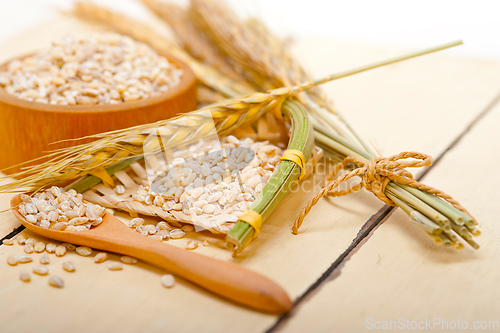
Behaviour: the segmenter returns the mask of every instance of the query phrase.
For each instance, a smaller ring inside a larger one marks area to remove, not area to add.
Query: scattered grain
[[[75,251],[77,247],[75,245],[68,243],[62,243],[61,245],[65,247],[66,247],[67,251]]]
[[[67,261],[63,262],[62,266],[65,271],[70,272],[74,272],[76,268],[75,267],[74,263],[70,261]]]
[[[120,195],[124,194],[126,190],[124,186],[122,185],[117,185],[114,189],[115,193],[119,195]]]
[[[32,245],[28,244],[25,244],[23,248],[25,253],[30,254],[34,252],[34,249]]]
[[[55,252],[56,256],[61,257],[65,255],[67,251],[66,247],[62,245],[60,245],[56,247]]]
[[[13,266],[17,265],[18,261],[18,258],[16,256],[12,255],[11,255],[7,257],[7,263],[12,266]]]
[[[31,275],[26,271],[21,271],[19,276],[20,280],[24,282],[28,282],[31,281]]]
[[[170,238],[175,239],[179,239],[185,236],[185,232],[183,230],[179,229],[174,229],[170,231]]]
[[[144,224],[144,219],[137,217],[135,218],[133,218],[129,223],[129,227],[131,228],[135,228]]]
[[[3,245],[11,246],[15,243],[10,239],[5,239],[2,241]]]
[[[108,269],[111,270],[121,270],[123,269],[123,265],[121,263],[117,262],[109,262],[107,265]]]
[[[38,253],[43,253],[41,252],[45,251],[46,246],[44,242],[37,242],[34,247],[35,251]]]
[[[88,247],[80,246],[82,247],[77,247],[76,250],[77,253],[82,256],[90,256],[92,253],[92,249]]]
[[[164,287],[169,288],[173,287],[175,284],[175,278],[173,275],[169,274],[165,274],[161,276],[161,282]]]
[[[54,275],[49,277],[49,282],[48,280],[49,285],[50,285],[57,288],[63,288],[64,286],[64,281],[59,277]]]
[[[32,238],[28,238],[25,244],[27,245],[31,245],[33,248],[37,242],[38,244],[38,241],[36,239]]]
[[[33,269],[33,273],[40,275],[47,275],[49,271],[49,269],[45,266],[34,266]]]
[[[17,241],[19,245],[25,245],[28,238],[25,234],[21,234],[17,237]]]
[[[50,263],[50,259],[47,253],[43,253],[40,257],[39,260],[40,264],[44,264],[45,265]]]
[[[33,257],[30,255],[21,255],[17,257],[18,263],[29,263],[33,261]]]
[[[107,260],[108,258],[108,256],[106,252],[101,252],[97,254],[96,255],[94,258],[94,262],[97,263],[101,263]]]
[[[186,242],[186,244],[185,248],[189,250],[193,250],[197,248],[198,246],[198,242],[191,240],[190,240]]]
[[[129,256],[122,256],[120,259],[120,261],[126,264],[135,264],[139,261],[137,259]]]
[[[50,243],[49,242],[46,246],[46,251],[49,253],[54,253],[56,249],[56,244]]]

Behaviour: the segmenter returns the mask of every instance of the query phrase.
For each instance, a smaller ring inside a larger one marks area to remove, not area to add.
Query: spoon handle
[[[219,260],[147,238],[134,232],[127,233],[127,237],[121,237],[119,244],[114,243],[115,251],[136,257],[160,267],[220,296],[241,304],[261,311],[275,313],[284,313],[290,310],[292,303],[284,290],[276,283],[260,274],[232,263]]]

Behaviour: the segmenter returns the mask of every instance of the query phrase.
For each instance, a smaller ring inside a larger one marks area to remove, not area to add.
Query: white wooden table
[[[51,257],[50,270],[65,279],[66,287],[60,290],[47,286],[47,277],[33,276],[30,283],[22,283],[18,277],[20,269],[31,269],[32,264],[9,267],[5,262],[8,255],[22,253],[21,246],[0,246],[0,320],[2,332],[194,332],[306,332],[356,332],[367,330],[370,323],[400,320],[419,321],[436,318],[448,321],[499,321],[500,306],[499,243],[495,238],[500,232],[495,220],[499,212],[498,207],[500,179],[496,175],[500,143],[500,107],[496,104],[500,90],[500,62],[452,57],[443,52],[379,69],[328,84],[325,89],[352,126],[386,156],[405,150],[415,150],[431,154],[438,162],[428,170],[423,181],[453,195],[477,217],[484,235],[478,239],[482,248],[478,251],[467,248],[459,252],[436,246],[400,211],[390,209],[372,195],[364,191],[331,201],[323,200],[309,214],[298,236],[291,235],[290,227],[302,207],[320,187],[320,176],[301,191],[289,195],[264,225],[261,235],[236,260],[223,248],[224,240],[204,233],[192,233],[190,237],[210,240],[212,245],[194,250],[222,260],[232,261],[270,277],[282,285],[296,303],[291,313],[282,317],[260,313],[231,304],[179,279],[173,289],[162,288],[159,281],[160,270],[142,263],[114,273],[90,259],[70,252],[63,258]],[[321,40],[303,40],[296,43],[297,52],[316,76],[342,70],[400,54],[408,50],[381,48]],[[3,43],[0,61],[40,48],[52,38],[89,28],[61,18]],[[9,211],[0,215],[0,237],[4,237],[20,226]],[[60,266],[63,260],[71,260],[78,266],[75,273],[64,272]],[[1,195],[0,210],[8,207],[9,195]],[[185,240],[168,243],[182,246]]]

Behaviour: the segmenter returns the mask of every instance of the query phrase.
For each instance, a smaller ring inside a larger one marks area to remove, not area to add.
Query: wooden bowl
[[[61,140],[72,139],[108,131],[120,129],[169,118],[183,112],[191,111],[197,109],[196,82],[194,74],[186,64],[170,56],[166,56],[172,63],[183,70],[183,75],[179,84],[165,93],[145,99],[132,102],[124,102],[119,104],[79,106],[54,105],[24,100],[7,93],[4,89],[0,88],[0,152],[0,170],[8,174],[20,171],[21,167],[17,164],[42,156],[47,151],[78,144],[89,141],[72,141],[55,144],[50,144]],[[0,71],[5,71],[8,61],[0,66]]]

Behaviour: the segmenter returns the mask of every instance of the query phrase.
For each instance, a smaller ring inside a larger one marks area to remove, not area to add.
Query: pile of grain
[[[42,228],[56,230],[76,231],[87,230],[102,223],[102,218],[105,213],[105,209],[101,206],[83,202],[82,195],[73,190],[65,192],[64,189],[54,186],[48,190],[39,192],[32,197],[25,194],[21,195],[22,202],[18,207],[19,213],[24,216],[25,220]]]
[[[181,211],[192,220],[196,219],[200,222],[204,220],[213,224],[223,224],[229,222],[236,222],[258,197],[279,163],[283,150],[279,147],[271,144],[267,141],[255,142],[249,138],[239,139],[233,136],[224,137],[220,147],[216,147],[219,142],[200,142],[186,149],[176,151],[173,155],[174,159],[159,170],[147,170],[156,173],[156,178],[150,186],[140,186],[133,199],[148,206],[153,205],[160,207],[169,212]],[[114,190],[119,194],[123,193],[124,189],[118,187]]]

